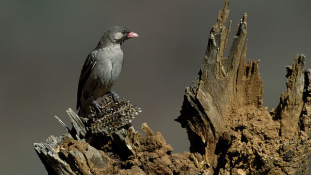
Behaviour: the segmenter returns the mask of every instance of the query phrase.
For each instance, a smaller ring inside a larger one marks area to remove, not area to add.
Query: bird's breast
[[[100,51],[97,58],[96,62],[96,66],[94,67],[96,75],[95,74],[94,78],[100,80],[102,85],[111,88],[114,84],[118,78],[120,74],[123,62],[123,53],[120,47],[109,47],[101,50]]]

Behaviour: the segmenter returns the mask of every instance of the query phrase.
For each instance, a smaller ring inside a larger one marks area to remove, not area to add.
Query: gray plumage
[[[76,108],[79,109],[79,113],[78,113],[80,117],[85,117],[88,111],[88,107],[92,104],[96,104],[96,99],[104,95],[109,92],[113,85],[114,85],[120,74],[123,63],[123,52],[120,46],[124,41],[132,37],[139,37],[136,33],[130,31],[126,28],[122,26],[115,26],[108,29],[104,34],[99,42],[97,46],[88,56],[86,60],[82,69],[80,77],[78,86],[77,99],[77,104]]]

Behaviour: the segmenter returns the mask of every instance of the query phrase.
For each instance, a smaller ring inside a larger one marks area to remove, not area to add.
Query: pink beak
[[[130,38],[138,37],[139,35],[137,33],[131,32],[129,33],[128,33],[127,37]]]

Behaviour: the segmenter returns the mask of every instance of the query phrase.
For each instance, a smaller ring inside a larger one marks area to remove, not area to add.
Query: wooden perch
[[[264,86],[258,68],[259,61],[246,60],[247,43],[246,39],[247,31],[247,17],[245,13],[239,24],[228,57],[223,57],[231,28],[231,20],[227,28],[225,24],[229,15],[228,6],[229,2],[225,0],[223,8],[219,13],[217,21],[211,30],[207,48],[199,73],[190,86],[186,88],[181,114],[176,120],[187,130],[190,145],[190,152],[176,153],[172,154],[173,148],[165,142],[164,138],[159,132],[155,133],[145,123],[141,126],[147,136],[143,136],[134,130],[130,123],[138,114],[141,110],[124,99],[118,107],[111,103],[110,98],[101,99],[102,111],[105,115],[97,115],[91,106],[88,118],[80,118],[72,109],[67,110],[73,126],[70,130],[60,119],[56,117],[68,133],[58,137],[51,136],[44,142],[35,144],[36,151],[49,174],[59,174],[66,175],[81,174],[85,175],[98,174],[235,174],[307,174],[309,160],[311,155],[311,119],[311,70],[304,70],[306,56],[297,54],[292,66],[287,66],[286,83],[287,91],[281,94],[280,102],[276,109],[267,112],[267,107],[262,107]]]

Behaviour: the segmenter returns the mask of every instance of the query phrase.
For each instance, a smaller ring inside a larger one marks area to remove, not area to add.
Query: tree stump
[[[280,102],[276,109],[267,111],[267,107],[262,107],[264,86],[258,68],[259,60],[245,63],[247,47],[247,15],[245,14],[239,24],[228,57],[223,57],[231,28],[231,20],[227,28],[225,24],[229,15],[228,0],[225,0],[224,6],[219,13],[217,21],[211,30],[206,52],[198,74],[190,86],[186,88],[181,114],[176,120],[187,130],[190,145],[190,152],[172,153],[172,147],[166,143],[163,137],[159,132],[155,133],[144,123],[142,127],[147,136],[143,136],[134,130],[130,123],[136,116],[139,109],[128,104],[127,113],[123,114],[124,118],[120,118],[122,109],[119,116],[111,113],[112,118],[104,117],[96,120],[96,125],[89,119],[81,118],[70,109],[67,111],[74,127],[70,129],[58,119],[68,132],[60,137],[51,136],[44,142],[35,144],[36,151],[49,174],[73,175],[78,174],[188,174],[307,174],[309,160],[311,155],[311,69],[304,71],[306,56],[297,54],[292,66],[287,66],[286,83],[287,91],[281,94]],[[89,114],[97,119],[96,114]],[[108,121],[109,125],[100,123]],[[107,112],[107,108],[103,108],[103,112]]]

